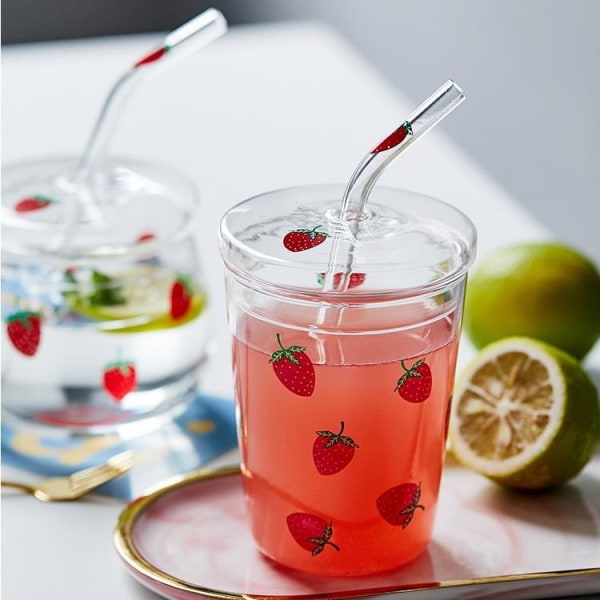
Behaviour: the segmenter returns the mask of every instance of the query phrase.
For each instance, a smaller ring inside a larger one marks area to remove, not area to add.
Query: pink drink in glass
[[[221,246],[230,270],[227,274],[228,309],[233,338],[233,368],[238,409],[242,470],[250,526],[258,548],[267,556],[288,567],[326,575],[358,575],[395,569],[423,552],[431,537],[445,450],[448,415],[454,377],[464,290],[464,272],[450,281],[419,292],[373,290],[380,278],[371,272],[356,278],[360,283],[338,296],[284,286],[268,286],[254,267],[248,277],[236,269],[236,256]],[[268,276],[278,277],[272,266]]]

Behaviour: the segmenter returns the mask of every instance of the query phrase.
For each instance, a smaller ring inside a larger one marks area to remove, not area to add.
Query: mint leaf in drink
[[[123,294],[121,285],[115,285],[113,278],[96,270],[92,271],[92,283],[95,290],[89,297],[89,304],[92,306],[113,306],[124,305],[127,301]]]
[[[62,292],[63,297],[68,301],[72,308],[76,309],[84,306],[95,307],[122,306],[128,302],[123,293],[123,286],[116,283],[117,279],[93,269],[90,282],[82,285],[75,275],[75,270],[70,268],[65,270],[64,275],[64,281],[68,284],[68,288]],[[90,294],[86,293],[91,287],[92,292]]]
[[[73,269],[69,268],[64,271],[63,277],[65,282],[70,286],[64,291],[62,291],[62,295],[66,300],[70,300],[75,301],[79,298],[79,292],[74,288],[78,283],[74,273]]]

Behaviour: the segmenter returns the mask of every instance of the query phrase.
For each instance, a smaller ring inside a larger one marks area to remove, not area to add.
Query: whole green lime
[[[504,248],[483,259],[470,277],[467,288],[465,312],[465,330],[477,348],[481,348],[494,341],[511,336],[525,336],[535,338],[557,347],[579,359],[586,355],[600,336],[600,273],[591,261],[573,248],[555,243],[529,243]]]

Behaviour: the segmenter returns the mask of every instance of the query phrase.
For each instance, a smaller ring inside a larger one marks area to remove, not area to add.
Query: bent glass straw
[[[166,35],[161,45],[144,55],[127,70],[114,84],[105,101],[77,167],[73,178],[76,182],[80,182],[88,176],[94,164],[104,153],[111,133],[116,123],[122,105],[132,88],[140,79],[139,75],[146,72],[148,68],[158,63],[162,63],[166,57],[180,58],[188,55],[209,44],[224,34],[227,29],[227,23],[223,15],[220,11],[211,8],[192,19]]]
[[[388,165],[393,161],[407,148],[454,110],[466,97],[458,85],[449,80],[410,114],[404,122],[366,155],[360,161],[348,183],[343,196],[339,214],[342,227],[333,237],[332,246],[328,267],[322,286],[322,291],[346,291],[351,274],[355,243],[366,204],[373,187]]]
[[[123,104],[136,83],[141,80],[141,75],[153,70],[156,64],[172,65],[175,61],[165,60],[167,57],[180,58],[191,54],[222,36],[227,30],[227,22],[221,12],[211,8],[198,15],[166,35],[161,44],[144,55],[133,64],[114,84],[106,98],[88,141],[74,172],[66,175],[63,183],[76,198],[77,202],[72,203],[64,224],[55,243],[55,249],[63,248],[70,238],[77,219],[83,214],[88,221],[95,223],[105,223],[104,214],[93,192],[93,186],[88,181],[95,165],[105,153],[112,132],[121,113]]]

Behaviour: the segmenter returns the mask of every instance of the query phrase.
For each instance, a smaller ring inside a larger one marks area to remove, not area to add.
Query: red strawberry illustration
[[[414,511],[418,508],[424,511],[425,507],[419,504],[421,493],[421,483],[417,484],[412,482],[407,482],[391,488],[386,491],[377,498],[376,503],[379,512],[384,519],[392,525],[399,525],[405,529],[413,519]]]
[[[143,232],[143,233],[139,235],[136,239],[136,243],[141,243],[149,241],[153,241],[156,237],[155,233],[149,232]]]
[[[31,356],[35,355],[39,345],[41,337],[41,315],[35,312],[21,311],[9,316],[7,320],[7,333],[9,338],[13,345],[18,351],[27,356]]]
[[[355,449],[359,447],[352,438],[342,435],[344,428],[344,421],[340,421],[341,429],[337,434],[327,430],[317,431],[317,437],[313,445],[313,459],[316,467],[320,474],[325,475],[331,475],[337,473],[346,467],[352,459],[355,453]]]
[[[354,288],[358,287],[364,283],[366,279],[366,273],[351,273],[348,284],[348,289]],[[338,287],[341,281],[343,274],[341,273],[334,273],[334,287]],[[321,272],[318,277],[318,282],[321,286],[324,282],[326,274]]]
[[[188,313],[191,303],[193,295],[193,289],[190,279],[184,276],[179,276],[173,284],[172,284],[170,292],[170,313],[173,320],[177,320],[182,318]]]
[[[137,384],[137,376],[135,367],[132,362],[118,360],[108,364],[104,367],[103,378],[103,385],[107,393],[117,401],[121,401],[127,394],[134,390]]]
[[[134,68],[137,68],[141,66],[155,62],[162,58],[170,49],[170,47],[165,45],[154,50],[145,55],[134,64]]]
[[[50,198],[40,195],[33,196],[21,199],[15,206],[14,208],[16,212],[23,213],[31,212],[39,210],[47,207],[53,202]]]
[[[313,364],[311,360],[305,353],[306,348],[301,346],[291,346],[285,349],[281,342],[279,332],[276,336],[280,349],[273,352],[269,362],[272,363],[273,369],[276,375],[286,388],[295,394],[301,396],[308,396],[312,395],[315,385],[315,373]]]
[[[311,552],[312,556],[316,556],[322,552],[327,545],[333,547],[336,551],[340,550],[339,546],[330,541],[333,534],[333,530],[331,522],[328,523],[321,518],[307,513],[294,513],[287,516],[287,525],[290,532],[298,544],[306,550]]]
[[[406,120],[402,125],[387,137],[375,148],[371,152],[371,154],[376,154],[391,149],[399,144],[409,135],[413,135],[411,124]]]
[[[312,229],[298,229],[287,233],[284,237],[283,244],[286,249],[292,252],[298,252],[307,250],[315,247],[323,243],[330,235],[324,232],[317,231],[321,225],[318,225]]]
[[[403,375],[399,379],[394,390],[398,392],[401,397],[410,402],[417,403],[423,402],[429,398],[432,388],[432,376],[430,368],[425,362],[425,359],[418,359],[411,368],[406,368],[403,359],[400,363],[404,371]]]

